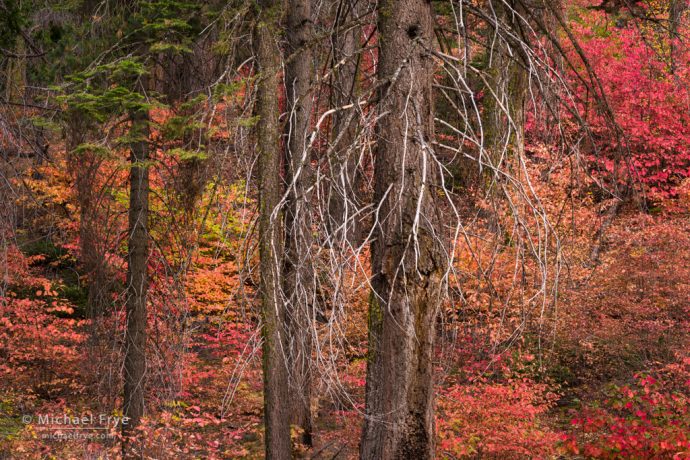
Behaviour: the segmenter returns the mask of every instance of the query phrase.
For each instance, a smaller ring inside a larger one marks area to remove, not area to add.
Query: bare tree
[[[560,242],[533,185],[521,141],[525,106],[545,108],[557,120],[558,110],[571,110],[577,98],[564,77],[559,58],[567,54],[559,40],[558,22],[545,24],[546,6],[534,13],[520,0],[446,2],[449,12],[435,24],[431,3],[421,0],[387,0],[378,3],[378,26],[374,32],[359,13],[346,13],[350,19],[336,19],[323,34],[301,35],[310,14],[293,12],[298,19],[289,20],[284,66],[287,102],[284,188],[282,196],[272,188],[281,183],[279,170],[269,152],[281,151],[272,129],[279,129],[277,119],[276,82],[267,72],[280,67],[277,18],[271,16],[269,29],[255,28],[256,61],[261,72],[256,103],[259,126],[261,290],[264,320],[264,366],[266,385],[267,456],[286,448],[286,420],[299,424],[294,410],[280,405],[286,381],[305,403],[311,399],[296,382],[302,368],[310,372],[322,395],[329,394],[341,404],[355,404],[338,375],[344,359],[352,359],[342,324],[353,314],[352,299],[370,286],[369,331],[365,424],[360,449],[361,458],[432,458],[434,453],[432,352],[436,333],[443,326],[434,322],[451,286],[458,305],[462,305],[464,276],[453,257],[462,250],[477,265],[475,277],[490,285],[496,255],[504,251],[515,255],[516,268],[509,293],[495,302],[508,306],[516,290],[527,299],[540,328],[556,297],[560,263]],[[467,204],[471,197],[447,183],[454,162],[466,157],[487,179],[487,198],[495,203],[495,219],[501,226],[488,261],[482,260],[486,247],[474,236],[478,210]],[[347,162],[374,152],[374,196],[370,203],[358,198],[352,171],[370,164]],[[324,37],[343,44],[330,66],[313,79],[312,58]],[[343,244],[362,215],[373,223],[356,244]],[[309,93],[317,94],[329,82],[330,106],[313,103]],[[476,66],[477,50],[494,54],[489,68]],[[368,31],[361,41],[344,39],[363,23]],[[435,109],[432,88],[437,99],[448,98],[448,109],[444,114]],[[267,50],[259,49],[258,30],[270,32]],[[435,41],[434,34],[451,36],[445,48]],[[496,347],[510,346],[521,330]],[[360,56],[366,56],[366,70],[356,65]],[[319,245],[311,240],[313,230],[319,229]],[[376,82],[368,72],[371,64],[376,65]],[[367,44],[370,36],[378,40],[378,48]],[[435,71],[449,77],[440,84]],[[363,262],[370,248],[371,266]],[[352,2],[342,1],[341,8],[351,7]],[[292,376],[282,375],[285,365]],[[435,136],[436,126],[445,136]]]
[[[70,110],[67,116],[66,123],[66,145],[70,167],[73,172],[77,201],[79,205],[79,226],[80,262],[87,279],[87,299],[86,308],[88,317],[95,318],[105,313],[109,300],[110,283],[106,258],[108,238],[99,237],[100,232],[104,232],[102,221],[103,208],[102,195],[98,189],[98,176],[102,161],[101,155],[84,145],[93,129],[84,115],[77,110]]]
[[[488,3],[488,14],[489,20],[485,45],[485,59],[486,75],[485,86],[486,92],[483,107],[483,117],[484,145],[489,150],[493,164],[498,165],[503,161],[506,153],[522,152],[524,141],[524,108],[527,89],[527,75],[521,47],[525,42],[521,12],[522,8],[515,0],[493,0]],[[512,36],[510,40],[505,39],[505,31],[511,31]]]
[[[352,216],[362,203],[362,172],[359,166],[361,158],[357,149],[357,118],[351,112],[339,111],[334,114],[333,126],[334,154],[329,157],[332,184],[329,188],[328,209],[330,233],[336,238],[356,244],[362,237],[362,225],[361,216],[352,220]],[[358,52],[362,27],[353,23],[366,9],[364,0],[342,0],[337,3],[333,32],[331,37],[332,53],[332,106],[339,107],[355,103],[360,57]]]

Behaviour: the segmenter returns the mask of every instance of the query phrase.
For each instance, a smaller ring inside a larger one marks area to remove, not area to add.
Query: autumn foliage
[[[690,68],[683,32],[674,37],[658,22],[669,14],[662,2],[643,2],[633,10],[649,19],[640,23],[624,7],[616,18],[594,1],[577,1],[568,10],[567,24],[579,43],[564,50],[570,60],[564,75],[569,102],[545,118],[537,112],[541,95],[526,103],[524,160],[515,178],[538,199],[543,215],[524,205],[494,204],[493,196],[468,185],[458,213],[467,220],[467,233],[457,237],[450,279],[463,289],[452,290],[434,327],[437,337],[434,350],[436,451],[439,459],[521,459],[525,458],[690,459]],[[151,107],[151,197],[147,361],[147,413],[136,434],[146,445],[145,458],[215,459],[262,458],[264,437],[257,233],[258,192],[252,188],[252,160],[239,154],[255,148],[247,139],[257,120],[243,105],[256,89],[252,66],[244,61],[240,77],[204,100]],[[0,213],[0,458],[116,458],[121,454],[120,430],[110,426],[102,439],[56,441],[41,434],[65,429],[37,423],[37,414],[122,414],[122,366],[125,331],[128,177],[127,150],[120,141],[99,147],[88,145],[76,160],[61,129],[45,130],[50,143],[50,159],[40,163],[33,157],[1,160],[2,194],[12,212]],[[370,265],[367,248],[349,255],[340,286],[322,273],[320,299],[345,298],[345,311],[326,310],[315,327],[315,347],[335,352],[318,364],[332,373],[313,376],[314,446],[300,445],[298,429],[292,431],[295,458],[357,458],[365,405]],[[102,249],[108,309],[95,316],[87,308],[93,273],[86,273],[83,262],[86,219]],[[88,159],[94,166],[91,197],[80,196],[76,181]],[[116,118],[104,122],[110,140],[127,136],[126,122]],[[553,225],[540,227],[552,240],[522,230],[545,219]],[[0,130],[0,148],[26,142]],[[363,54],[364,73],[371,78],[377,55]],[[327,242],[317,241],[323,249],[314,266],[328,265]],[[328,149],[327,134],[318,132],[314,149]],[[4,118],[18,117],[19,108],[0,105]],[[25,106],[21,117],[36,121],[41,112]],[[526,247],[549,254],[536,261],[525,255]],[[203,139],[204,155],[189,147],[190,139]],[[366,172],[360,194],[370,193],[371,173]],[[519,206],[527,217],[516,224],[511,213]],[[98,203],[99,212],[83,213],[89,203]]]

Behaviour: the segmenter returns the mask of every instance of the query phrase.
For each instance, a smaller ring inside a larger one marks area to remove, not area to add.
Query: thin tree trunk
[[[494,22],[487,28],[485,40],[487,45],[485,60],[485,69],[486,79],[485,83],[482,115],[483,141],[485,153],[482,157],[484,176],[479,178],[479,187],[491,194],[496,193],[495,170],[505,170],[505,165],[517,157],[521,157],[524,152],[524,108],[527,86],[527,73],[521,64],[521,51],[517,45],[508,40],[508,33],[522,38],[522,27],[519,8],[514,0],[493,0],[491,4],[491,18]],[[495,209],[482,213],[486,218],[489,229],[495,233],[500,233],[500,221]]]
[[[309,189],[313,174],[306,146],[312,108],[312,90],[313,58],[309,44],[312,28],[310,0],[289,0],[287,11],[287,55],[293,58],[286,64],[285,81],[288,115],[285,163],[288,198],[285,215],[286,255],[284,262],[283,280],[284,294],[287,301],[287,312],[290,359],[290,382],[291,390],[290,413],[291,421],[300,431],[300,442],[308,446],[312,444],[311,387],[311,358],[312,352],[311,321],[314,303],[313,274],[311,259],[312,232],[309,212],[311,197]]]
[[[381,82],[388,82],[381,95],[380,110],[383,116],[377,127],[378,140],[375,162],[375,202],[380,208],[374,230],[375,239],[371,246],[372,268],[372,288],[369,318],[370,325],[366,391],[366,417],[360,451],[361,459],[431,459],[434,455],[434,423],[432,361],[434,338],[434,324],[443,294],[443,269],[445,262],[439,237],[441,231],[436,203],[440,177],[431,150],[434,133],[432,99],[433,59],[426,49],[433,46],[433,13],[431,3],[426,0],[386,0],[379,7],[379,53],[378,71]]]
[[[128,240],[128,254],[126,323],[124,378],[124,415],[130,420],[123,428],[124,441],[123,450],[124,458],[139,458],[142,453],[136,451],[137,447],[130,439],[144,414],[145,404],[146,342],[147,302],[148,280],[147,265],[149,256],[148,239],[149,177],[148,164],[148,113],[142,109],[131,114],[131,133],[136,139],[131,146],[130,197]]]
[[[80,212],[79,232],[80,248],[80,262],[87,278],[87,299],[86,312],[89,318],[96,318],[105,312],[108,302],[108,287],[107,270],[105,258],[105,248],[98,237],[100,212],[96,202],[95,190],[98,171],[101,163],[96,154],[88,151],[76,152],[77,148],[87,140],[88,128],[83,116],[76,111],[69,115],[67,130],[68,128],[66,143],[70,168],[75,174],[75,184]]]
[[[333,139],[337,139],[330,168],[333,183],[329,191],[329,230],[336,240],[358,244],[361,238],[362,219],[353,216],[354,210],[358,208],[361,200],[362,175],[358,166],[360,154],[353,150],[356,133],[356,117],[348,111],[339,111],[334,114],[333,131]],[[359,26],[345,31],[341,31],[337,29],[352,20],[362,8],[363,0],[344,0],[339,3],[335,25],[336,29],[332,39],[334,70],[333,100],[335,107],[340,107],[354,102],[357,83],[358,60],[355,56],[358,44]]]
[[[677,65],[677,46],[678,42],[681,38],[679,31],[681,25],[681,21],[685,12],[688,7],[687,0],[671,0],[669,7],[669,19],[670,51],[671,73],[675,73]]]
[[[5,97],[7,102],[14,103],[20,103],[24,102],[25,93],[27,81],[26,70],[27,70],[26,45],[25,39],[21,36],[17,36],[15,51],[16,57],[10,58],[7,64],[6,75],[6,92]]]
[[[521,155],[524,150],[524,106],[527,87],[526,71],[522,66],[520,61],[522,53],[516,44],[506,42],[506,30],[518,37],[522,37],[522,23],[517,14],[521,14],[521,9],[515,1],[507,0],[494,0],[492,9],[494,14],[492,18],[498,23],[489,28],[486,40],[489,47],[487,51],[487,82],[490,86],[485,93],[484,109],[483,113],[484,145],[487,150],[492,166],[497,167],[506,162],[510,154]],[[494,37],[498,33],[502,38]],[[495,46],[490,45],[495,42]]]
[[[286,358],[285,308],[281,296],[280,274],[283,252],[281,216],[272,217],[274,211],[279,204],[281,198],[280,171],[281,161],[280,150],[279,111],[277,91],[279,87],[278,74],[280,67],[280,51],[277,44],[276,31],[278,27],[281,3],[275,0],[259,0],[260,15],[253,33],[253,39],[259,74],[256,108],[256,113],[259,118],[257,127],[259,164],[259,222],[260,286],[262,313],[264,394],[265,450],[267,460],[291,459],[291,446],[288,410],[288,376]]]

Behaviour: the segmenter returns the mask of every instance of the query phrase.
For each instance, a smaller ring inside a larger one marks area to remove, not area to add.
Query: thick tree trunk
[[[330,159],[331,181],[328,199],[329,231],[336,241],[343,241],[357,245],[361,239],[362,225],[361,218],[353,215],[361,203],[362,176],[359,166],[359,155],[354,144],[356,137],[357,115],[349,111],[339,111],[334,114],[333,131],[334,153]],[[358,59],[356,55],[360,28],[356,27],[343,31],[337,30],[358,16],[364,2],[360,0],[340,1],[336,19],[336,31],[333,35],[332,42],[334,69],[333,101],[335,108],[354,103],[357,81]]]
[[[386,0],[379,7],[379,34],[380,51],[378,69],[380,80],[387,83],[381,91],[380,110],[383,117],[377,127],[378,136],[375,163],[375,203],[380,205],[371,249],[372,265],[372,291],[369,317],[370,327],[366,391],[366,418],[360,450],[361,459],[431,459],[434,455],[433,361],[434,324],[443,294],[443,273],[446,262],[441,247],[439,217],[436,204],[440,176],[430,148],[434,134],[432,101],[433,57],[425,50],[433,46],[433,15],[431,2],[424,0]]]
[[[285,153],[286,181],[288,189],[288,199],[285,212],[286,256],[284,261],[283,282],[284,293],[287,303],[289,348],[290,354],[290,381],[291,391],[290,412],[291,422],[301,431],[300,443],[311,446],[312,441],[311,388],[312,323],[314,300],[313,268],[311,262],[312,237],[310,211],[311,194],[308,190],[313,176],[310,160],[306,147],[312,109],[312,89],[313,59],[309,41],[312,29],[310,0],[289,0],[287,11],[287,55],[292,59],[286,64],[285,81],[288,116],[286,127],[287,140]]]
[[[148,158],[148,114],[144,109],[133,113],[131,117],[131,133],[136,139],[131,146],[130,198],[128,238],[128,255],[125,354],[124,375],[124,416],[129,417],[129,424],[123,425],[124,445],[124,458],[138,458],[140,453],[135,452],[135,445],[127,439],[135,430],[144,414],[144,401],[146,373],[146,335],[148,278],[147,267],[149,254],[148,243],[149,175],[147,162]]]
[[[253,32],[253,39],[259,74],[256,108],[258,137],[259,173],[259,224],[260,288],[262,312],[265,442],[266,460],[279,460],[291,458],[291,446],[288,407],[288,378],[285,322],[286,316],[281,294],[280,276],[283,253],[281,215],[272,216],[281,199],[280,168],[281,164],[278,97],[277,92],[279,87],[278,74],[280,67],[280,51],[277,44],[276,32],[279,22],[280,2],[273,0],[261,0],[257,3],[261,9],[257,24]]]

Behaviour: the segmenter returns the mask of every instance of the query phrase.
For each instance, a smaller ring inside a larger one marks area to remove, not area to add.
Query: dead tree
[[[362,198],[362,172],[359,166],[360,158],[357,141],[357,117],[351,112],[341,110],[334,114],[333,123],[334,154],[329,159],[332,184],[329,188],[328,203],[328,213],[330,234],[339,241],[358,244],[362,236],[362,219],[353,215],[361,205]],[[331,38],[333,58],[332,73],[332,102],[334,107],[343,107],[354,103],[356,99],[358,72],[360,58],[358,53],[361,30],[359,26],[347,26],[365,11],[363,0],[343,0],[338,3],[333,33]]]

